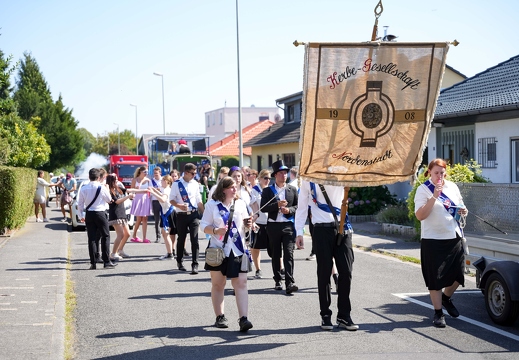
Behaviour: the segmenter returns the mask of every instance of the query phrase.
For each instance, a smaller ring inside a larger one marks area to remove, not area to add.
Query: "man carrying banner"
[[[298,206],[298,192],[296,188],[286,183],[288,170],[282,159],[272,163],[272,174],[276,180],[274,184],[264,188],[261,197],[261,209],[268,214],[267,227],[266,226],[270,246],[272,250],[272,267],[274,275],[275,285],[275,290],[282,290],[281,280],[282,280],[280,262],[283,248],[283,259],[285,270],[286,294],[289,295],[299,290],[293,277],[294,263],[293,253],[295,245],[294,215]]]
[[[170,204],[176,207],[177,215],[177,229],[178,233],[177,250],[177,266],[180,271],[187,271],[183,264],[183,259],[185,242],[188,230],[190,233],[192,252],[192,269],[191,274],[194,275],[198,274],[198,261],[199,251],[198,232],[200,219],[204,209],[198,183],[194,178],[196,174],[197,166],[191,163],[187,163],[184,167],[184,172],[182,178],[173,183],[170,195]]]
[[[337,219],[345,215],[339,213],[343,196],[343,187],[328,185],[319,185],[303,180],[299,189],[299,201],[295,219],[295,226],[297,234],[296,245],[300,248],[304,248],[303,232],[308,212],[308,206],[310,206],[312,215],[311,220],[314,227],[312,235],[312,246],[316,257],[317,265],[318,290],[320,309],[320,314],[322,319],[321,326],[322,330],[333,330],[331,319],[332,311],[330,310],[331,300],[331,289],[330,278],[334,260],[338,271],[338,284],[337,288],[338,296],[337,307],[338,305],[337,323],[339,328],[344,328],[350,331],[355,331],[360,327],[353,323],[350,315],[351,309],[350,295],[352,272],[352,267],[354,259],[351,236],[344,237],[339,245],[337,239]],[[345,229],[350,236],[352,230],[346,216]],[[329,201],[325,197],[321,189],[324,189]],[[328,202],[332,205],[333,209],[329,207]],[[332,214],[334,210],[336,217]]]

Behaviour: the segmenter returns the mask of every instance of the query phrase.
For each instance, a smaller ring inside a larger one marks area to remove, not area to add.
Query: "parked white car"
[[[81,218],[84,217],[79,211],[77,203],[77,198],[80,192],[82,187],[90,182],[90,179],[85,179],[77,178],[77,191],[73,197],[73,201],[71,205],[72,221],[72,230],[75,231],[85,228],[85,223],[80,221]],[[132,229],[134,224],[134,216],[130,214],[132,204],[131,200],[127,199],[124,203],[129,227]]]

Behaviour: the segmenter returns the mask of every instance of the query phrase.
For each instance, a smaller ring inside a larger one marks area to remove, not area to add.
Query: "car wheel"
[[[519,302],[511,300],[508,286],[501,275],[498,273],[493,273],[487,278],[485,289],[485,303],[488,314],[495,323],[502,325],[509,325],[513,324],[519,315]]]

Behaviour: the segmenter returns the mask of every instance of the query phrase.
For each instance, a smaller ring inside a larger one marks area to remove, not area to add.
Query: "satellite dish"
[[[275,122],[277,122],[281,120],[281,116],[278,114],[277,113],[274,117]]]

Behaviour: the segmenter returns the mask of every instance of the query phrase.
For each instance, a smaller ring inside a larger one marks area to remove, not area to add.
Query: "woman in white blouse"
[[[212,248],[217,247],[224,248],[225,258],[221,265],[215,267],[205,264],[205,269],[210,271],[211,277],[211,297],[216,319],[215,326],[219,328],[228,328],[228,323],[224,313],[224,291],[227,278],[231,278],[231,283],[234,289],[239,316],[240,331],[245,332],[252,327],[252,323],[247,319],[248,307],[247,270],[242,271],[241,261],[249,261],[248,256],[245,252],[245,229],[251,226],[251,221],[245,202],[236,196],[237,188],[233,178],[225,177],[218,184],[211,199],[206,203],[201,224],[204,233],[211,235],[208,247]],[[234,209],[232,220],[232,225],[226,243],[224,244],[228,221],[233,203]]]

